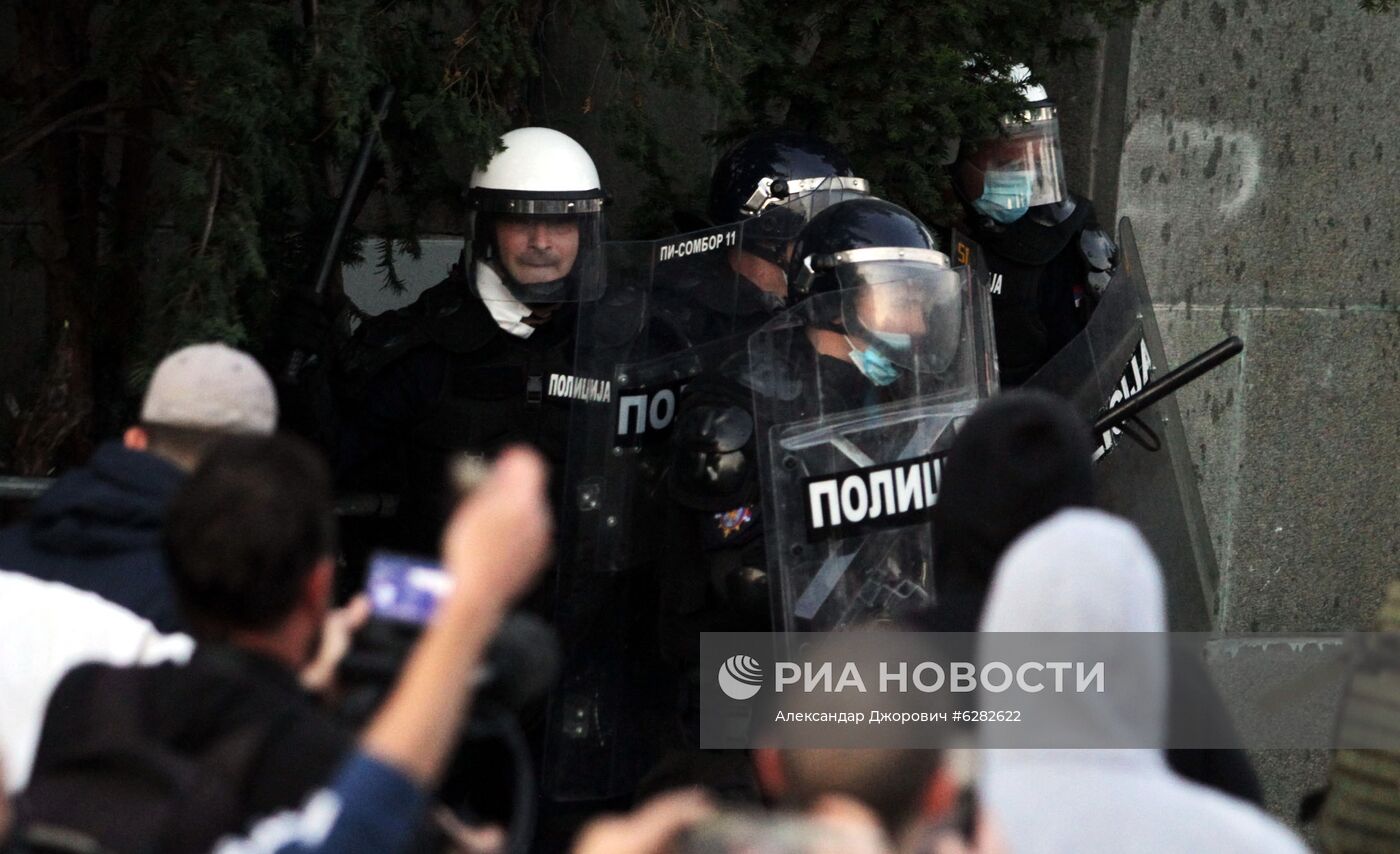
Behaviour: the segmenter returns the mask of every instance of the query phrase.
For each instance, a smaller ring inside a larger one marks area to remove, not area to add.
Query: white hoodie
[[[991,819],[1004,833],[1011,854],[1130,854],[1134,852],[1197,854],[1289,854],[1308,850],[1285,826],[1253,806],[1181,778],[1170,770],[1160,749],[986,750],[980,793]],[[980,628],[982,632],[1166,632],[1165,601],[1160,566],[1137,530],[1127,522],[1096,510],[1073,509],[1062,511],[1023,534],[999,561]],[[1161,744],[1164,739],[1168,682],[1167,643],[1125,644],[1119,654],[1139,657],[1128,669],[1110,662],[1109,673],[1131,673],[1134,691],[1077,694],[1086,724],[1116,734],[1128,743]]]
[[[157,664],[166,661],[187,662],[195,643],[183,634],[163,635],[148,621],[96,595],[59,583],[39,580],[23,574],[0,570],[0,756],[6,792],[19,791],[27,784],[50,696],[68,670],[90,661],[120,666]]]

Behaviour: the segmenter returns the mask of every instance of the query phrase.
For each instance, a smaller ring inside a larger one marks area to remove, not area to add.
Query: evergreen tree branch
[[[76,75],[72,78],[60,85],[58,89],[46,96],[33,107],[25,118],[19,123],[22,127],[38,120],[53,104],[68,94],[84,80],[83,75]]]
[[[4,155],[0,156],[0,167],[5,165],[25,154],[28,150],[71,123],[90,115],[121,109],[130,109],[142,106],[138,104],[116,104],[109,102],[105,102],[87,106],[73,111],[52,121],[10,146]]]
[[[211,171],[209,198],[202,232],[196,253],[197,258],[203,256],[208,244],[212,232],[222,184],[223,160],[221,155],[215,155]]]
[[[154,136],[125,128],[114,127],[99,125],[79,125],[66,129],[65,133],[69,132],[97,136],[108,136],[135,140],[147,143],[157,147],[163,147],[160,141]]]

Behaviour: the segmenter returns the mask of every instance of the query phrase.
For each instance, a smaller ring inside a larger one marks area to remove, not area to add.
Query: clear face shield
[[[853,345],[867,351],[874,348],[895,365],[923,375],[936,375],[948,370],[962,343],[965,268],[949,269],[941,253],[925,250],[894,250],[876,250],[859,250],[841,254],[884,253],[891,257],[851,260],[834,268],[842,294],[842,322]],[[939,257],[917,258],[923,253]]]
[[[467,224],[473,259],[487,261],[499,282],[477,280],[478,292],[483,301],[547,304],[588,301],[598,298],[604,285],[603,249],[604,221],[603,198],[542,199],[479,193],[471,199],[472,210]]]
[[[951,269],[947,256],[935,250],[894,247],[871,247],[809,258],[807,275],[814,276],[823,271],[832,270],[838,282],[838,293],[813,297],[806,309],[820,316],[837,314],[821,306],[839,298],[839,318],[853,348],[869,359],[875,359],[925,376],[944,372],[956,357],[963,338],[969,271],[966,267]]]
[[[836,631],[900,617],[928,604],[935,569],[928,513],[936,502],[943,462],[957,426],[995,386],[994,352],[983,321],[991,309],[985,287],[974,287],[968,267],[951,268],[942,254],[930,249],[874,247],[810,258],[810,264],[838,280],[836,289],[823,289],[769,323],[749,339],[750,372],[753,400],[774,626],[784,631]]]
[[[1003,222],[1014,221],[1029,208],[1059,202],[1068,197],[1056,109],[1052,103],[1044,102],[1003,121],[1004,136],[981,143],[963,160],[963,188],[967,197],[979,211]]]

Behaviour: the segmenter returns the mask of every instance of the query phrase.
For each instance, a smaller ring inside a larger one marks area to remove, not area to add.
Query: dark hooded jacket
[[[1065,401],[1045,391],[1022,389],[1003,394],[983,404],[967,421],[950,449],[933,515],[935,602],[916,622],[923,631],[976,632],[983,612],[997,562],[1018,537],[1039,522],[1068,507],[1093,507],[1094,501],[1090,428]],[[1166,750],[1170,767],[1180,775],[1257,804],[1263,803],[1259,780],[1243,750]],[[1171,703],[1168,725],[1173,732],[1225,732],[1232,727],[1227,711],[1212,687],[1200,660],[1174,656],[1170,676],[1174,693],[1215,700],[1186,709]]]
[[[26,522],[0,531],[0,567],[93,592],[144,617],[165,633],[183,629],[161,549],[161,533],[168,504],[186,475],[179,467],[152,453],[130,450],[114,440],[99,447],[88,464],[65,474],[37,500]]]

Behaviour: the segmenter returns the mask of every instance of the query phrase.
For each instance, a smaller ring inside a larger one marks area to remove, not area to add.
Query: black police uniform
[[[428,289],[409,307],[369,319],[357,333],[344,372],[342,416],[333,455],[338,473],[353,477],[390,478],[401,491],[395,546],[433,553],[455,498],[447,476],[447,460],[456,453],[490,456],[511,443],[531,443],[562,471],[571,400],[550,394],[552,378],[569,374],[573,351],[573,306],[563,304],[526,339],[502,331],[458,264],[446,280]]]
[[[981,245],[990,279],[1001,386],[1012,387],[1022,384],[1083,329],[1099,291],[1110,278],[1117,253],[1112,240],[1098,225],[1092,202],[1074,195],[1071,202],[1034,207],[1012,225],[1001,225],[966,206],[970,236]]]

